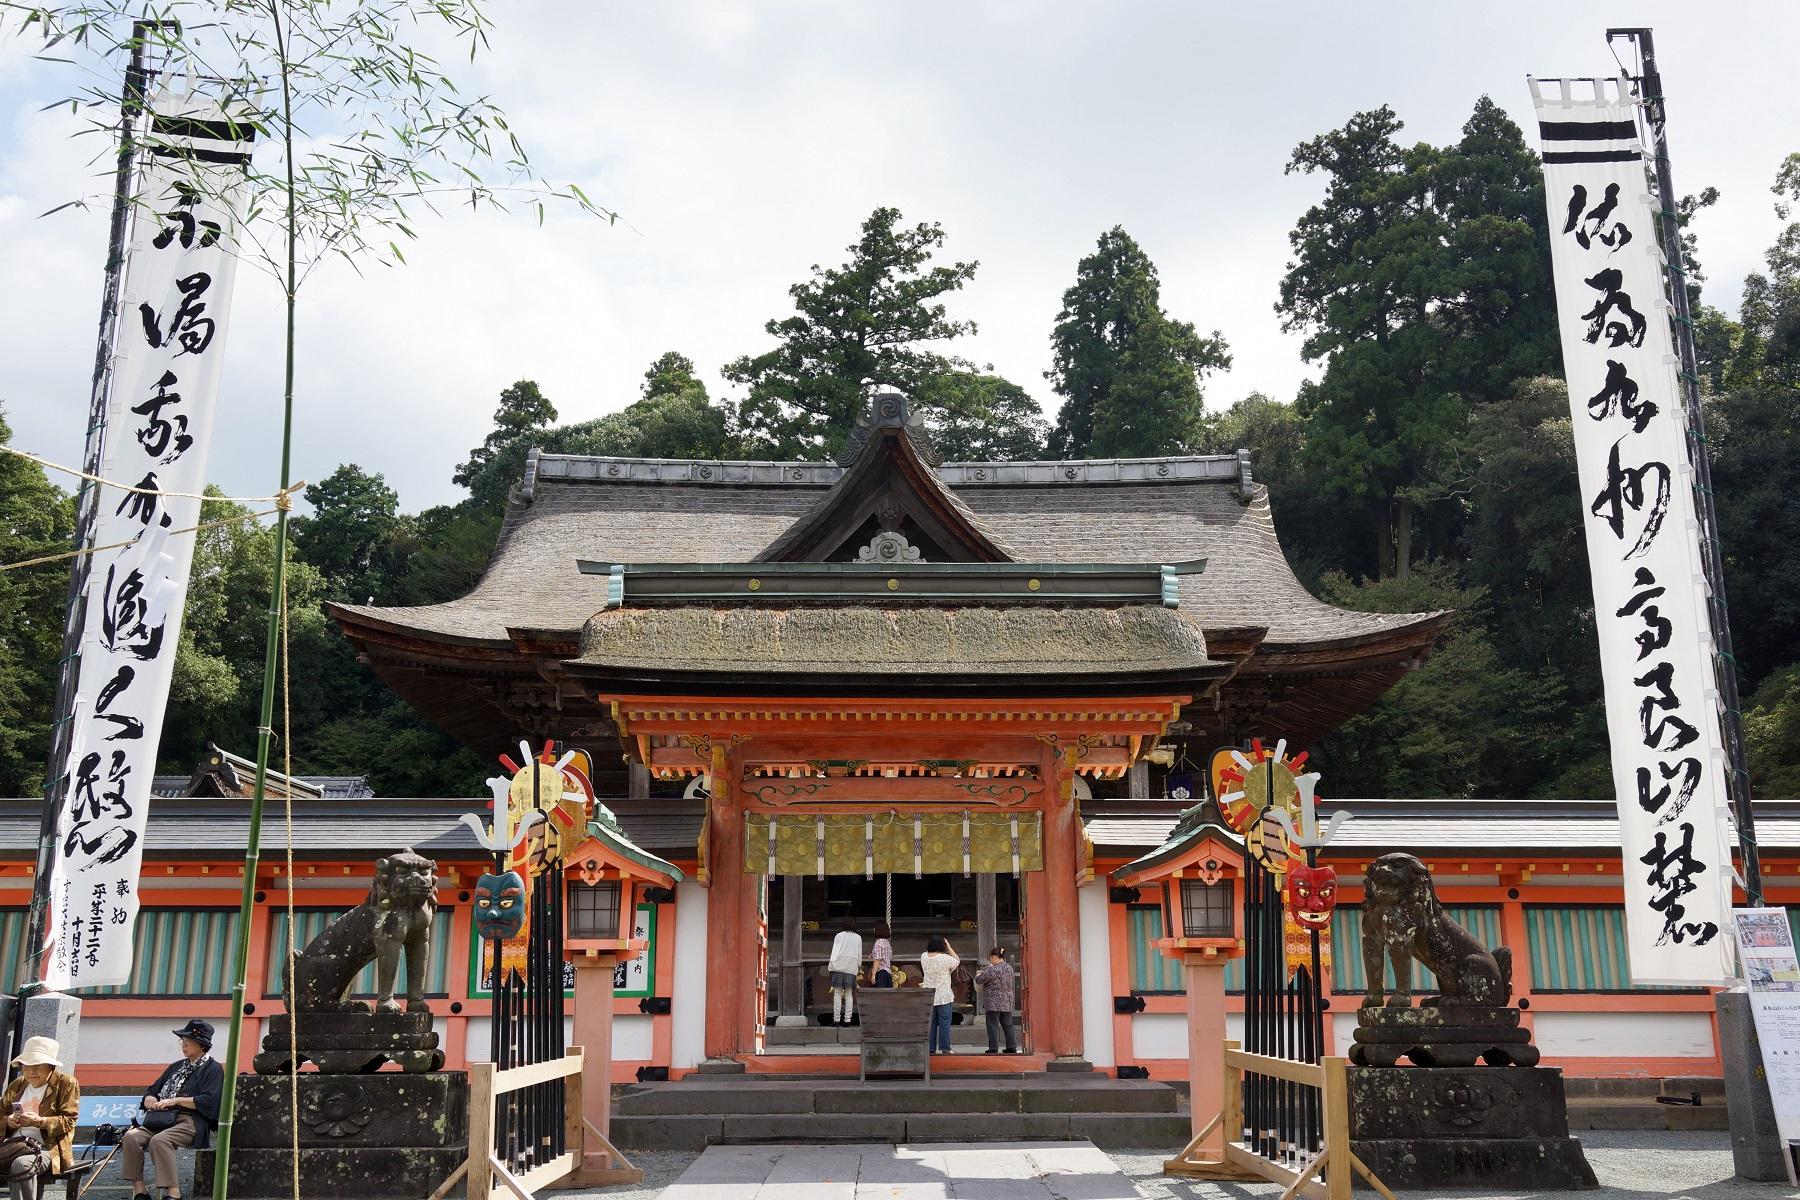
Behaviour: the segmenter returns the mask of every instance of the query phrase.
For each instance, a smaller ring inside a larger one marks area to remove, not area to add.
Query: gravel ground
[[[1800,1200],[1800,1192],[1783,1185],[1744,1183],[1733,1178],[1728,1136],[1721,1132],[1633,1132],[1585,1131],[1580,1137],[1602,1186],[1598,1191],[1581,1193],[1469,1191],[1453,1194],[1457,1200],[1532,1200],[1536,1197],[1579,1195],[1585,1200],[1643,1200],[1647,1197],[1665,1197],[1669,1200]],[[1165,1177],[1160,1170],[1166,1154],[1115,1152],[1109,1156],[1136,1183],[1146,1200],[1236,1200],[1279,1196],[1280,1189],[1272,1185],[1218,1184]],[[647,1172],[641,1185],[553,1193],[568,1200],[656,1200],[699,1155],[687,1151],[638,1154],[634,1161]],[[128,1194],[118,1177],[116,1159],[87,1193],[90,1200],[119,1200]],[[191,1154],[184,1154],[184,1179],[191,1177]],[[1425,1197],[1425,1192],[1401,1192],[1406,1197]],[[1374,1193],[1361,1190],[1359,1197],[1374,1197]],[[51,1200],[61,1200],[60,1187]]]

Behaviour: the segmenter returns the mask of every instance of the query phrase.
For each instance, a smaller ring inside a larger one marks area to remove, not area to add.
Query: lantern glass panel
[[[1210,884],[1193,880],[1182,880],[1181,888],[1183,937],[1192,938],[1230,938],[1236,935],[1233,907],[1234,889],[1230,883],[1224,882]]]
[[[617,939],[619,931],[620,909],[620,884],[615,880],[590,885],[572,881],[568,888],[568,906],[567,929],[569,937],[584,939]]]

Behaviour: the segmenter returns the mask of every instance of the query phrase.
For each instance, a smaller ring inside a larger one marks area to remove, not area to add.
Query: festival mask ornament
[[[1329,931],[1336,900],[1337,874],[1332,866],[1311,866],[1293,865],[1286,875],[1286,899],[1288,911],[1303,928]]]
[[[1321,826],[1316,805],[1317,772],[1294,777],[1296,791],[1294,812],[1278,811],[1272,813],[1286,842],[1295,852],[1284,881],[1285,904],[1283,918],[1285,960],[1290,973],[1302,968],[1316,970],[1320,979],[1331,979],[1330,927],[1336,900],[1336,873],[1334,868],[1308,865],[1306,859],[1327,845],[1350,814],[1339,811]]]
[[[509,871],[499,874],[484,874],[478,879],[474,892],[473,920],[479,936],[487,940],[503,940],[517,936],[524,923],[526,912],[526,896],[524,880],[517,871]]]

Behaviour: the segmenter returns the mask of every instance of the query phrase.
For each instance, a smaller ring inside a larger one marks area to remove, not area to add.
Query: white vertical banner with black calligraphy
[[[1638,125],[1638,106],[1621,80],[1532,80],[1541,133],[1554,277],[1597,625],[1621,841],[1630,971],[1634,983],[1696,984],[1725,982],[1734,973],[1730,924],[1731,861],[1722,826],[1726,791],[1713,647],[1680,382],[1647,160]]]
[[[241,215],[251,130],[232,123],[217,103],[193,93],[161,90],[148,103],[148,127],[140,141],[132,237],[128,248],[108,406],[102,477],[128,488],[101,488],[86,594],[77,688],[49,893],[44,982],[58,989],[127,983],[131,973],[140,866],[153,777],[186,595],[200,509],[235,270],[234,233]]]

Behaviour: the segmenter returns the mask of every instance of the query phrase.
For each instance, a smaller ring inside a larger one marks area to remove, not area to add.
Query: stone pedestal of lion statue
[[[384,1200],[427,1195],[462,1164],[467,1157],[469,1099],[466,1074],[440,1071],[445,1058],[422,995],[431,953],[430,934],[436,911],[435,862],[409,851],[380,859],[368,898],[328,926],[301,951],[284,989],[290,1013],[270,1018],[253,1074],[239,1077],[229,1187],[232,1200],[291,1198],[294,1168],[291,1077],[295,1063],[311,1062],[316,1070],[299,1072],[299,1193],[309,1200]],[[348,998],[358,976],[373,963],[377,996],[373,1003]],[[210,1196],[212,1151],[197,1154],[195,1195]],[[404,994],[395,996],[401,961],[406,965]],[[380,1070],[390,1061],[402,1070]]]
[[[1375,860],[1365,876],[1361,948],[1369,990],[1360,1009],[1348,1074],[1352,1149],[1390,1188],[1484,1187],[1579,1190],[1598,1186],[1578,1141],[1569,1134],[1561,1070],[1537,1066],[1539,1055],[1511,1002],[1511,954],[1505,947],[1490,951],[1448,916],[1439,902],[1427,867],[1413,855],[1392,852]],[[1415,960],[1435,976],[1439,992],[1413,1004],[1412,981]],[[1385,967],[1392,965],[1396,987],[1385,989]]]

